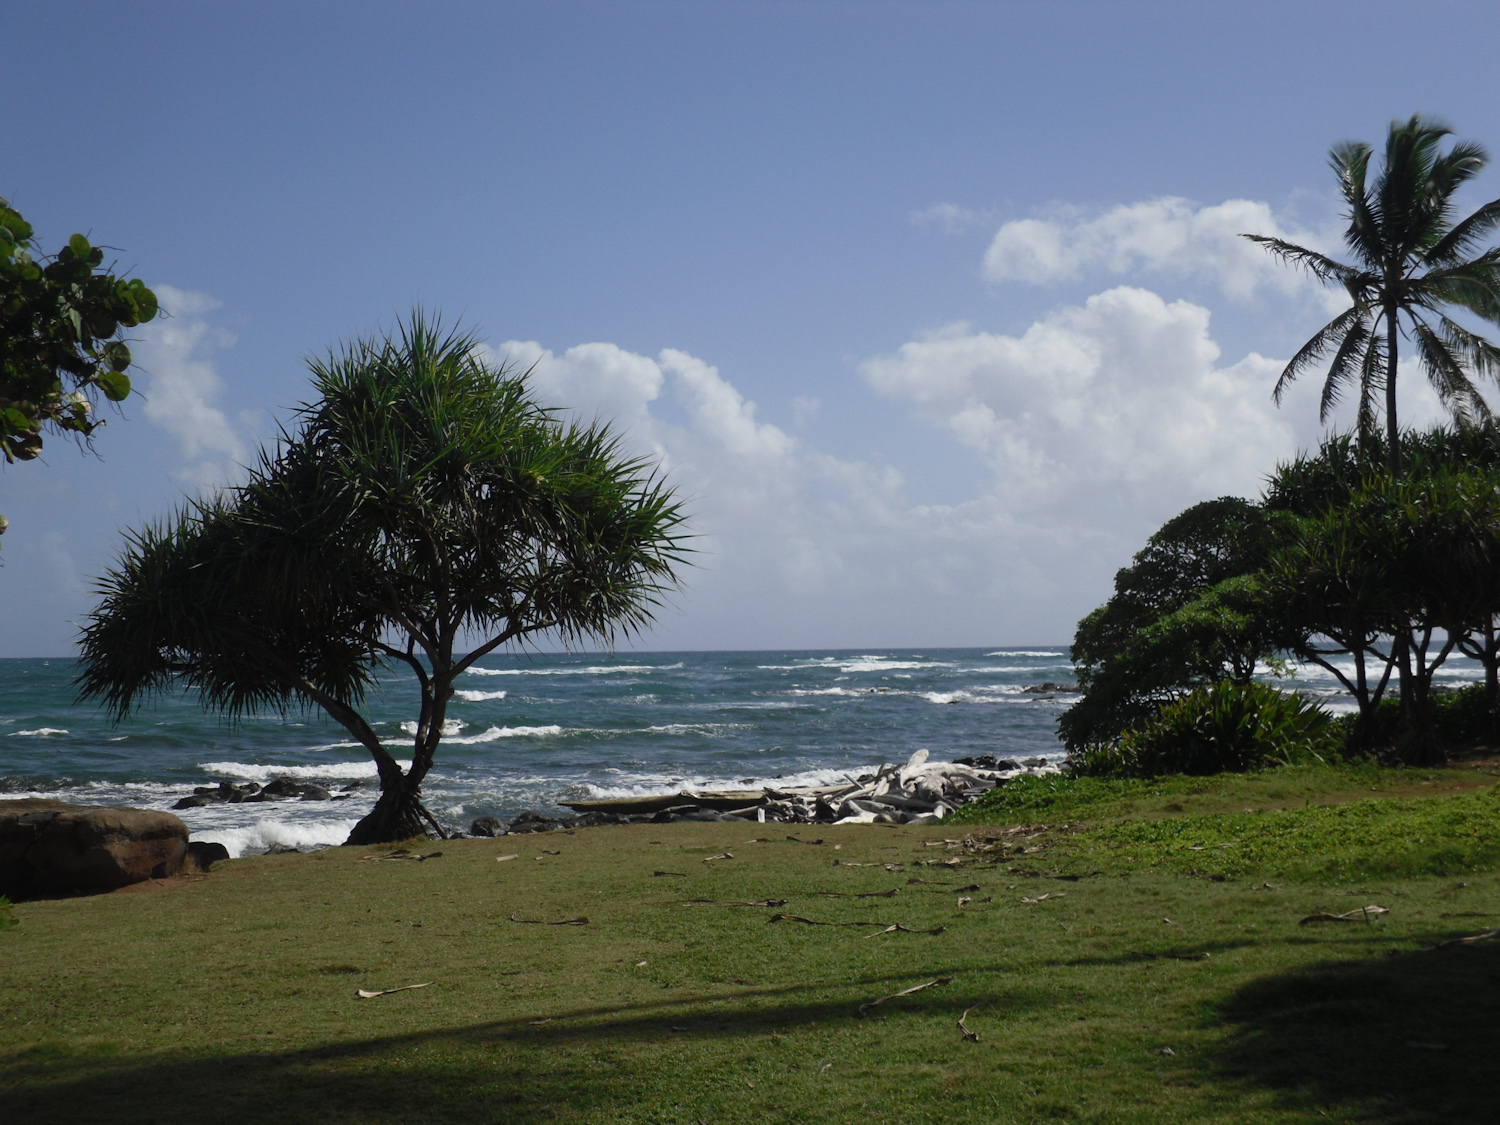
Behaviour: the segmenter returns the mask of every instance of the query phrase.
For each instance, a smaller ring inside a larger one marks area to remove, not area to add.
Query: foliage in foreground
[[[157,316],[157,297],[138,279],[124,280],[103,268],[104,251],[76,232],[54,256],[42,253],[34,237],[32,226],[5,200],[0,198],[0,453],[7,463],[37,458],[42,452],[44,432],[49,429],[87,440],[104,421],[96,415],[96,393],[115,403],[129,396],[131,353],[122,333]],[[0,516],[0,535],[6,530],[6,521]]]
[[[1269,764],[1288,765],[1337,757],[1342,749],[1328,712],[1301,697],[1264,684],[1223,681],[1162,705],[1156,715],[1111,742],[1088,746],[1070,758],[1071,769],[1080,774],[1108,777],[1149,777],[1167,774],[1203,775],[1259,769]]]
[[[0,895],[0,931],[18,926],[18,921],[15,917],[13,907],[8,898]]]
[[[119,564],[100,584],[102,599],[83,632],[78,682],[82,696],[100,700],[118,721],[151,695],[186,689],[231,719],[264,708],[320,707],[370,753],[378,768],[382,795],[349,836],[351,844],[399,840],[442,829],[421,803],[421,784],[434,762],[456,678],[495,649],[543,634],[606,645],[648,622],[684,557],[681,507],[648,462],[627,456],[607,426],[566,424],[532,398],[523,376],[488,366],[471,336],[446,332],[419,312],[394,335],[357,341],[312,366],[318,399],[298,409],[295,429],[253,470],[247,483],[133,535]],[[421,689],[409,767],[405,770],[360,713],[377,667],[391,662],[410,667]]]

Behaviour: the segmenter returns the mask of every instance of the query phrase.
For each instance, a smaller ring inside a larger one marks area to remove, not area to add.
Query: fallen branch
[[[1022,897],[1020,901],[1026,904],[1037,904],[1045,901],[1058,899],[1065,896],[1067,892],[1061,892],[1057,893],[1046,893],[1034,898],[1030,898]]]
[[[514,923],[523,924],[533,924],[553,926],[570,925],[585,925],[589,923],[586,916],[552,922],[541,920],[518,919],[512,914],[509,919]]]
[[[968,1028],[965,1022],[968,1014],[974,1009],[970,1008],[965,1010],[957,1022],[957,1027],[962,1033],[965,1040],[976,1042],[980,1041],[977,1033]]]
[[[727,852],[723,852],[712,856],[706,857],[702,862],[709,863],[719,860],[734,858],[732,854]]]
[[[426,854],[414,853],[404,850],[397,850],[384,855],[360,857],[362,861],[389,861],[404,860],[423,861],[433,858],[438,858],[444,854],[440,851]]]
[[[954,978],[946,977],[932,980],[877,999],[860,1005],[858,1012],[862,1017],[868,1009],[882,1004],[889,1000],[906,996],[927,989],[951,983]]]
[[[657,870],[653,871],[653,877],[675,876],[676,877],[687,877],[686,873],[682,873],[662,870]]]
[[[1326,922],[1352,922],[1361,920],[1368,921],[1371,917],[1390,912],[1388,908],[1374,904],[1339,914],[1335,914],[1323,912],[1310,915],[1301,919],[1298,925],[1303,925]]]
[[[1500,938],[1500,927],[1477,934],[1445,941],[1432,946],[1426,947],[1424,951],[1429,951],[1459,945],[1468,945]]]
[[[720,900],[700,898],[683,900],[669,900],[656,905],[671,905],[675,904],[696,905],[714,905],[732,907],[777,907],[786,905],[787,899],[767,899],[751,901],[745,900]]]
[[[931,935],[936,935],[945,932],[947,927],[940,925],[934,928],[925,930],[912,930],[898,923],[890,925],[875,933],[866,935],[867,939],[877,937],[885,934],[898,932]]]
[[[772,924],[785,921],[797,922],[803,924],[842,927],[885,927],[884,923],[870,921],[850,922],[839,922],[815,920],[792,914],[781,913],[774,915],[768,919],[768,924]]]
[[[398,992],[429,987],[434,982],[426,982],[382,990],[367,990],[361,989],[357,990],[357,998],[373,998]]]
[[[518,859],[519,855],[515,853],[507,854],[496,857],[495,863],[505,862]]]

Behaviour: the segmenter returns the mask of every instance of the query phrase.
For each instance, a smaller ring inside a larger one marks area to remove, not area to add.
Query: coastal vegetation
[[[648,623],[686,555],[682,507],[648,462],[627,455],[607,425],[567,423],[535,401],[522,374],[487,363],[473,339],[417,312],[394,333],[357,341],[311,364],[316,400],[299,408],[276,449],[264,452],[244,484],[187,505],[177,514],[132,534],[118,564],[99,584],[101,601],[83,629],[78,684],[83,698],[99,700],[119,720],[156,694],[185,690],[231,720],[264,709],[321,708],[371,754],[382,789],[374,807],[351,831],[349,843],[364,844],[445,832],[421,802],[421,787],[442,740],[455,680],[490,652],[547,635],[566,644],[608,644]],[[377,669],[392,664],[411,669],[420,693],[405,767],[360,712]]]
[[[104,421],[97,412],[97,397],[119,403],[130,395],[131,354],[124,332],[154,318],[158,311],[157,297],[138,279],[123,279],[103,267],[104,250],[77,232],[54,255],[42,252],[29,222],[4,199],[0,197],[0,451],[7,464],[39,457],[47,431],[69,434],[86,443]],[[8,522],[0,515],[0,535]]]
[[[7,1112],[19,1120],[220,1121],[972,1121],[1225,1122],[1485,1120],[1490,1115],[1500,941],[1485,940],[1500,919],[1495,764],[1456,770],[1313,764],[1252,773],[1148,780],[1041,777],[1007,785],[943,825],[907,828],[848,825],[795,834],[751,824],[634,825],[521,837],[331,850],[220,861],[212,871],[97,897],[19,903],[16,928],[0,933],[0,1074]]]
[[[1268,763],[1382,753],[1416,765],[1442,762],[1448,740],[1495,742],[1500,731],[1500,434],[1478,383],[1500,377],[1500,350],[1453,315],[1500,324],[1500,248],[1482,248],[1500,223],[1500,199],[1457,220],[1454,194],[1487,163],[1482,147],[1467,141],[1440,148],[1451,129],[1418,115],[1390,125],[1381,169],[1370,181],[1371,147],[1354,141],[1334,146],[1330,158],[1346,207],[1345,242],[1355,266],[1274,237],[1246,235],[1284,260],[1345,291],[1351,304],[1310,338],[1285,367],[1273,391],[1278,402],[1294,379],[1328,361],[1319,410],[1324,423],[1352,386],[1358,398],[1354,432],[1329,436],[1317,451],[1276,467],[1258,501],[1225,498],[1196,505],[1166,523],[1116,578],[1114,596],[1079,624],[1072,651],[1083,698],[1060,719],[1059,732],[1078,772],[1115,776],[1255,768]],[[1484,715],[1460,730],[1438,728],[1433,677],[1456,649],[1485,667]],[[1332,676],[1357,704],[1357,718],[1336,725],[1310,705],[1251,681],[1258,671],[1285,676],[1291,659],[1319,666]],[[1428,380],[1452,418],[1452,426],[1419,433],[1401,431],[1397,410],[1399,340],[1409,338]],[[1384,704],[1394,679],[1398,721],[1389,723]]]

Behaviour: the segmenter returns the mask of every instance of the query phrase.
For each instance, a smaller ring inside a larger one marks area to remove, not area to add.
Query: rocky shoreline
[[[793,824],[933,824],[1013,777],[1061,773],[1041,757],[1018,761],[986,755],[932,763],[927,750],[918,750],[903,764],[885,764],[876,771],[848,779],[848,784],[816,788],[703,791],[633,798],[562,801],[576,816],[552,816],[527,810],[507,824],[496,817],[480,817],[470,824],[469,836],[517,835],[615,824],[726,821]]]

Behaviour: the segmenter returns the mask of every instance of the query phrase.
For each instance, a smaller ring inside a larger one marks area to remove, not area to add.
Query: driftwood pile
[[[477,835],[516,834],[618,823],[736,820],[796,824],[844,824],[849,823],[932,824],[1014,776],[1058,773],[1058,769],[1039,757],[1022,762],[985,756],[933,763],[927,750],[918,750],[903,764],[890,764],[832,787],[684,792],[646,797],[559,802],[579,815],[552,818],[531,812],[520,814],[507,828],[491,817],[475,822],[470,833]]]

